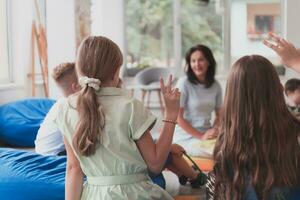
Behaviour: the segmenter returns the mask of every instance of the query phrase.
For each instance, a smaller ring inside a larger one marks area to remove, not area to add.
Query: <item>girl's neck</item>
[[[107,87],[116,87],[116,85],[114,84],[101,84],[101,87],[104,87],[102,88]]]
[[[114,82],[116,81],[105,81],[107,82],[102,82],[101,85],[101,87],[117,87],[117,83]]]

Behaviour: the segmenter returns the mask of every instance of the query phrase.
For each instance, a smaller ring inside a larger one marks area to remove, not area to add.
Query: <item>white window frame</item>
[[[7,79],[0,80],[0,85],[8,84],[13,82],[13,77],[12,58],[12,54],[11,47],[12,49],[11,32],[11,20],[11,11],[10,13],[11,7],[11,1],[7,0],[3,0],[5,9],[6,11],[3,17],[5,18],[4,21],[6,21],[6,25],[5,29],[6,33],[6,39],[5,37],[6,44],[5,44],[7,52],[7,55],[5,63],[8,65],[6,66],[2,66],[8,68],[8,74]]]

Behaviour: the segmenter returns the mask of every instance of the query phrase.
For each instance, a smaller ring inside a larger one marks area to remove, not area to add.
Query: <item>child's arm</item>
[[[180,93],[177,89],[173,89],[171,85],[172,81],[172,77],[170,76],[168,84],[165,86],[162,79],[161,82],[161,89],[165,103],[165,119],[170,122],[165,122],[162,131],[159,138],[155,144],[149,131],[146,131],[136,142],[139,149],[146,163],[150,170],[154,173],[160,173],[170,151],[175,126],[179,108]]]
[[[137,141],[137,145],[140,151],[142,156],[146,163],[150,171],[156,174],[158,174],[161,172],[166,160],[168,155],[170,151],[170,148],[172,141],[174,129],[175,126],[171,124],[167,123],[166,123],[158,140],[157,143],[154,143],[150,131],[146,131],[141,138]]]
[[[65,138],[64,141],[67,153],[67,162],[66,173],[65,192],[65,199],[68,200],[80,200],[83,186],[83,176],[84,176],[79,162],[74,153],[72,149],[66,140]]]

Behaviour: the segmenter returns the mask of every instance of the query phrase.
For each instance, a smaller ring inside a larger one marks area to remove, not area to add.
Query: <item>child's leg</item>
[[[191,167],[183,157],[176,154],[171,153],[172,157],[172,162],[166,167],[173,172],[179,177],[183,175],[184,176],[192,180],[197,178],[199,172],[198,172]]]

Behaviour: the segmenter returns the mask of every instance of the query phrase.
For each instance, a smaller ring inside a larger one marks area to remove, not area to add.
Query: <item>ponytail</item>
[[[114,42],[107,38],[99,36],[89,36],[81,44],[79,48],[76,63],[76,68],[78,75],[82,77],[78,79],[82,89],[78,96],[77,107],[79,118],[74,139],[73,140],[73,144],[76,150],[80,155],[87,156],[93,155],[95,153],[97,146],[104,131],[105,123],[105,115],[96,92],[100,89],[101,82],[111,81],[117,71],[122,64],[123,60],[122,54],[119,48]]]
[[[77,125],[75,138],[74,139],[74,145],[79,153],[80,154],[86,156],[91,155],[95,153],[96,145],[99,144],[100,136],[104,129],[105,125],[105,117],[103,111],[96,93],[94,89],[90,87],[86,87],[79,93],[81,93],[78,97],[77,105],[77,109],[79,114],[79,121]]]

